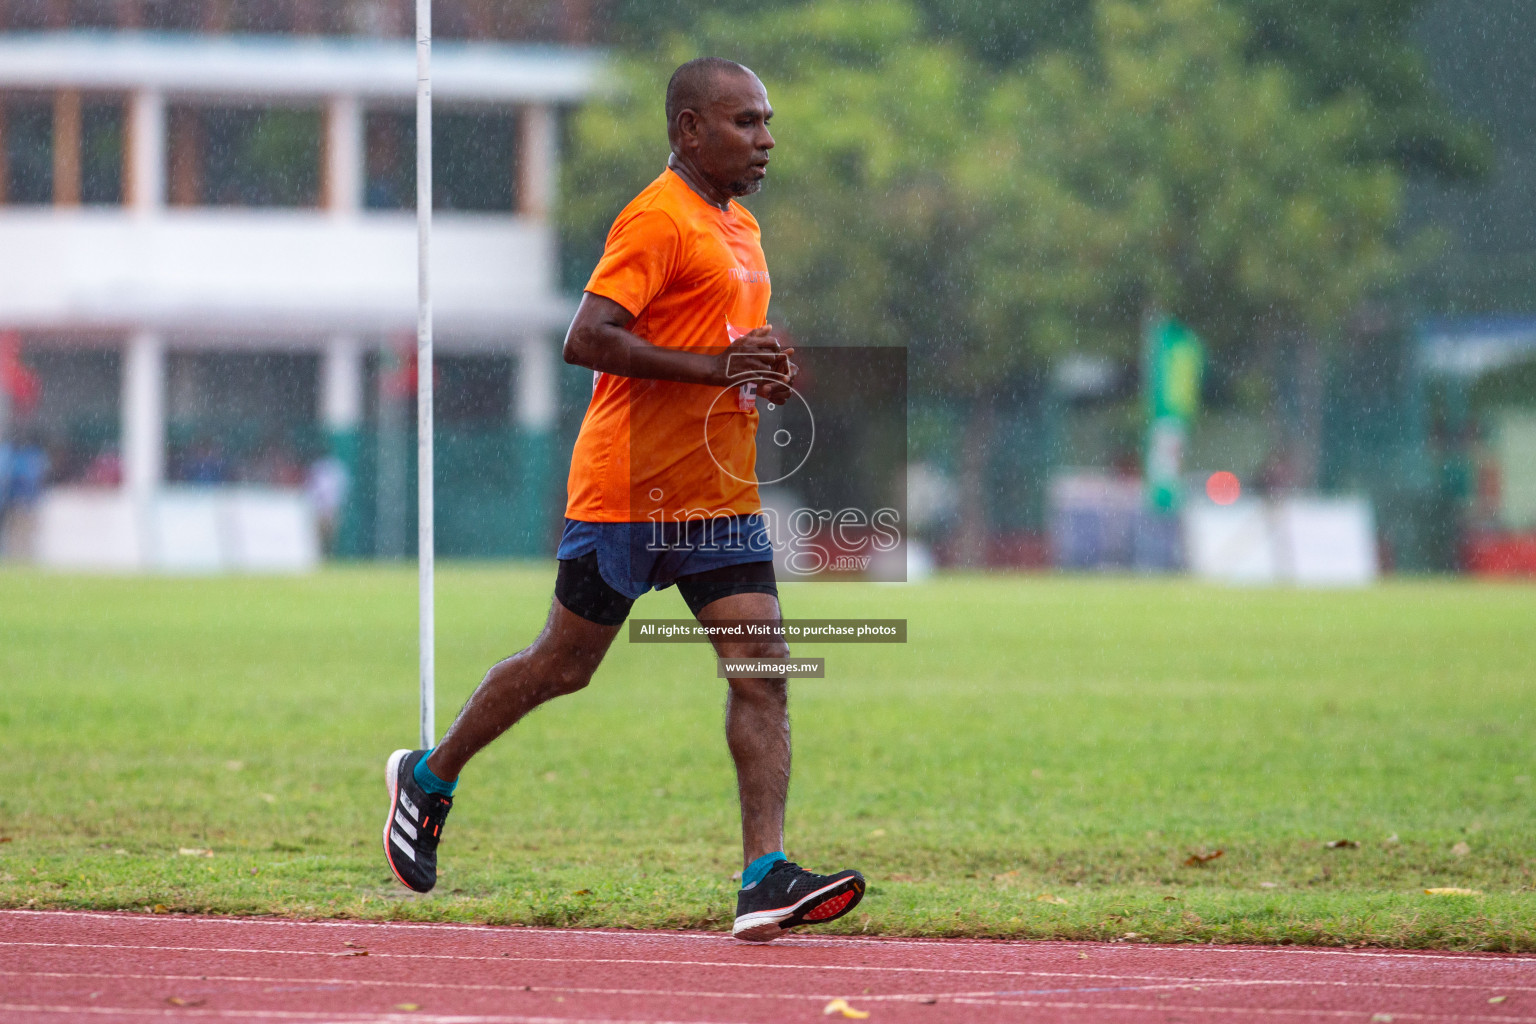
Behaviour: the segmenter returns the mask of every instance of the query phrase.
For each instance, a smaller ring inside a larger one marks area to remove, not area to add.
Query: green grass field
[[[796,755],[787,852],[817,870],[859,866],[873,883],[861,909],[832,927],[867,933],[1283,942],[1536,950],[1536,744],[1536,587],[1405,581],[1358,593],[1234,590],[1177,581],[955,575],[916,586],[802,585],[785,589],[788,615],[907,617],[907,645],[803,645],[796,653],[827,657],[828,678],[792,684]],[[723,685],[704,646],[618,644],[590,689],[542,709],[485,753],[466,773],[445,842],[439,890],[416,898],[391,881],[379,849],[383,757],[416,736],[414,572],[358,567],[301,579],[117,579],[0,573],[0,905],[480,921],[575,926],[728,928],[739,856],[733,777],[721,734]],[[548,607],[550,567],[446,567],[439,575],[439,726],[447,722],[489,663],[528,642]],[[646,618],[687,614],[671,590],[637,606]],[[1481,896],[1426,896],[1427,887],[1468,887]],[[1196,867],[1187,858],[1221,849],[1223,856]]]

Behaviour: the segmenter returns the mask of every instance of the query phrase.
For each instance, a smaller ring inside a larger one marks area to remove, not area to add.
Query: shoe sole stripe
[[[396,868],[391,848],[391,842],[393,815],[400,795],[398,786],[399,766],[401,762],[412,751],[402,749],[393,753],[386,763],[386,780],[390,795],[390,813],[387,817],[382,834],[383,848],[387,863],[398,881],[404,886],[415,891]]]

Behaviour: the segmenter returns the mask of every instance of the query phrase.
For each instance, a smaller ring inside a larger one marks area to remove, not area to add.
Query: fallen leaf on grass
[[[1179,897],[1172,895],[1166,895],[1162,898],[1164,902],[1169,901],[1175,901],[1179,900]]]
[[[1224,849],[1218,849],[1213,852],[1207,853],[1202,851],[1198,852],[1193,852],[1184,862],[1185,866],[1197,867],[1224,856]]]
[[[203,1005],[205,1001],[204,999],[186,999],[175,996],[166,998],[166,1002],[171,1005],[183,1007],[193,1007]]]
[[[592,895],[592,890],[584,888],[582,889],[574,890],[574,895]]]
[[[0,843],[8,843],[13,841],[13,837],[9,836],[0,836]]]
[[[854,1019],[865,1019],[870,1016],[869,1012],[855,1009],[843,998],[836,998],[827,1003],[823,1010],[823,1016],[829,1016],[840,1013],[844,1018]]]
[[[1456,887],[1434,887],[1424,889],[1425,894],[1440,896],[1483,896],[1483,891],[1468,888]]]
[[[1011,871],[994,875],[994,881],[1000,883],[1009,881],[1018,877],[1020,872],[1016,869]]]
[[[869,833],[870,837],[882,837],[887,834],[885,828],[876,828]]]
[[[211,849],[182,847],[178,849],[178,855],[192,857],[205,857],[212,858],[215,854]]]
[[[1069,905],[1069,901],[1049,893],[1044,893],[1036,897],[1036,902],[1039,902],[1058,905]]]
[[[1471,849],[1468,843],[1462,841],[1457,843],[1452,847],[1451,852],[1458,857],[1465,857],[1471,853]]]
[[[170,912],[169,908],[164,903],[158,903],[153,905],[152,912],[156,914],[164,914]]]
[[[1333,849],[1351,849],[1360,847],[1359,842],[1351,839],[1336,839],[1338,840],[1329,841],[1325,844],[1326,848]]]
[[[1488,999],[1488,1003],[1493,1004],[1499,1004],[1504,1002],[1507,997],[1502,995],[1500,996],[1495,996]]]

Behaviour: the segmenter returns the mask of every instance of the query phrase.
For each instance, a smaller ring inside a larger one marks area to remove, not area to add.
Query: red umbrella
[[[0,390],[9,397],[15,408],[22,413],[30,412],[36,405],[41,395],[41,382],[38,376],[22,362],[20,353],[21,341],[19,333],[14,331],[0,332]]]

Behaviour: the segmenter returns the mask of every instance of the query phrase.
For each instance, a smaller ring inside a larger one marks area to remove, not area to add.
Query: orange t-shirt
[[[755,472],[757,413],[751,387],[720,387],[598,374],[573,454],[568,483],[566,518],[589,522],[639,522],[747,514],[761,510]],[[697,194],[669,168],[624,208],[610,230],[601,259],[584,290],[611,299],[636,316],[628,330],[656,346],[686,350],[719,352],[734,338],[765,323],[771,288],[756,218],[737,202],[720,211]]]

